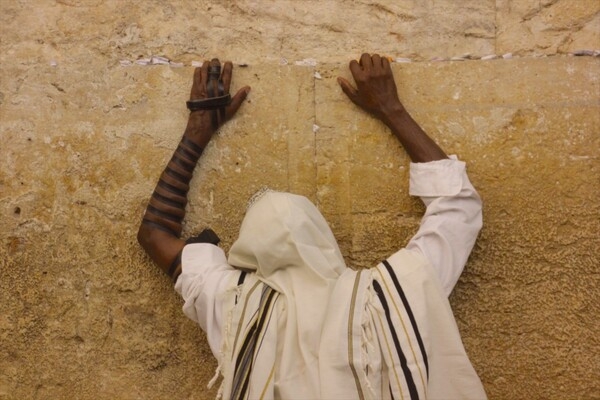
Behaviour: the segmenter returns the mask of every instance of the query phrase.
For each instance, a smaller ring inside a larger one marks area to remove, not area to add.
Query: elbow
[[[141,247],[147,252],[148,252],[148,250],[151,246],[151,233],[149,229],[142,223],[139,228],[137,235],[137,240]]]
[[[481,230],[483,226],[483,207],[481,198],[477,192],[474,192],[474,195],[472,199],[473,203],[472,212],[472,225],[476,235],[477,236]]]
[[[474,224],[473,225],[476,237],[478,236],[483,226],[483,218],[481,209],[480,209],[475,218]]]
[[[483,225],[483,203],[481,197],[477,192],[476,195],[476,199],[478,208],[477,217],[477,222],[479,229],[480,231]]]

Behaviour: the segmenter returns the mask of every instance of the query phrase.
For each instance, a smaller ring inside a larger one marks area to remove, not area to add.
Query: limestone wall
[[[592,50],[600,48],[600,3],[596,0],[314,0],[161,1],[91,0],[1,0],[0,5],[0,305],[0,399],[210,399],[216,393],[205,388],[216,366],[202,332],[181,314],[181,304],[169,282],[143,254],[135,240],[137,226],[157,178],[183,132],[193,62],[215,56],[248,66],[236,68],[233,86],[252,85],[251,95],[239,114],[208,147],[193,180],[186,234],[210,225],[221,235],[226,250],[235,238],[248,196],[262,186],[301,193],[316,201],[332,225],[349,265],[368,267],[403,245],[416,230],[423,207],[407,195],[408,159],[389,131],[345,100],[334,79],[339,75],[349,77],[347,62],[366,50],[413,61],[393,64],[401,97],[413,116],[447,151],[467,160],[470,176],[484,199],[484,229],[451,301],[469,354],[492,399],[532,399],[597,398],[600,392],[599,243],[600,58]],[[172,65],[148,65],[152,56],[164,56]],[[480,60],[490,54],[507,55],[503,58]]]

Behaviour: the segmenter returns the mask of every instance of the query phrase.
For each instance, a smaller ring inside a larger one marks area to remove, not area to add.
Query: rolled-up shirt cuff
[[[206,331],[210,330],[210,322],[215,311],[215,303],[217,296],[223,289],[223,285],[227,282],[224,278],[228,271],[233,271],[232,267],[227,264],[224,251],[215,245],[204,243],[185,245],[182,254],[182,271],[175,285],[175,289],[182,297],[184,301],[183,310],[185,315],[197,323]]]
[[[176,291],[181,295],[184,301],[183,310],[184,314],[199,324],[206,334],[213,354],[217,357],[221,345],[222,311],[222,304],[223,298],[219,295],[228,289],[236,273],[234,269],[228,265],[223,250],[210,243],[187,244],[182,251],[182,272],[177,281],[175,287]]]
[[[461,191],[463,184],[463,177],[466,167],[465,162],[459,161],[455,155],[451,155],[450,158],[423,163],[410,163],[410,173],[409,192],[411,196],[428,197],[455,196]]]
[[[206,243],[200,243],[196,244],[188,244],[183,248],[181,257],[182,271],[175,284],[175,290],[186,299],[186,292],[188,281],[202,274],[207,275],[215,269],[226,269],[230,268],[227,263],[226,257],[222,249],[215,245]]]

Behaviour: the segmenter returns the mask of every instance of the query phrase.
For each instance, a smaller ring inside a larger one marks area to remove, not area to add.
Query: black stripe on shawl
[[[244,271],[242,271],[238,279],[237,286],[238,286],[242,285],[244,281],[246,276],[246,272]],[[238,296],[236,293],[235,299],[235,303],[237,306],[238,300]]]
[[[418,343],[426,368],[427,374],[428,379],[429,377],[429,368],[427,354],[415,319],[412,311],[410,307],[409,303],[397,278],[397,277],[388,261],[384,259],[383,263],[386,268],[403,303],[405,309],[409,317],[414,332],[417,339]]]
[[[240,275],[238,279],[237,286],[242,285],[244,281],[246,276],[246,272],[245,271],[241,271]]]
[[[240,391],[238,399],[244,399],[246,395],[246,392],[248,389],[250,379],[249,378],[251,372],[252,364],[253,359],[251,358],[248,372],[244,380],[243,385]]]
[[[418,392],[413,379],[411,371],[408,367],[406,358],[402,350],[392,322],[390,313],[386,298],[380,285],[377,281],[373,280],[373,287],[384,309],[387,321],[397,353],[399,357],[401,366],[408,388],[411,400],[418,400],[419,398]]]
[[[239,378],[237,380],[236,378],[239,372],[238,368],[243,358],[246,353],[246,348],[253,345],[254,333],[256,329],[256,321],[255,321],[248,333],[241,349],[236,360],[236,366],[234,372],[234,379],[231,394],[231,398],[233,399],[238,387],[240,383]],[[244,379],[243,386],[240,390],[240,395],[236,398],[243,399],[243,393],[247,388],[247,380]],[[250,363],[252,360],[250,358]]]
[[[267,298],[265,301],[262,314],[259,321],[257,321],[256,331],[254,333],[252,348],[253,353],[256,349],[256,346],[258,337],[263,329],[267,314],[272,314],[265,311],[270,309],[270,304],[276,292],[270,288],[268,288],[269,293],[267,294]],[[249,384],[252,367],[254,358],[253,355],[250,359],[248,367],[248,372],[245,376],[244,383],[240,393],[240,398],[244,398]]]
[[[255,351],[255,355],[253,358],[255,359],[260,351],[261,348],[265,337],[263,334],[260,342],[257,348]],[[269,312],[268,320],[266,324],[265,329],[270,325],[272,314],[273,316],[273,311]],[[274,301],[276,302],[278,298],[278,296]]]
[[[250,329],[236,360],[236,364],[234,372],[234,380],[238,373],[238,369],[245,355],[250,351],[254,352],[257,343],[258,336],[262,330],[267,313],[263,312],[258,321],[257,319]],[[246,395],[249,383],[249,379],[251,372],[254,357],[250,357],[249,362],[243,383],[238,396],[239,399],[243,399]],[[263,310],[268,310],[271,302],[276,292],[270,288],[267,288],[268,291],[267,298],[264,303]],[[235,392],[235,388],[232,388],[232,397]]]
[[[236,360],[235,371],[237,372],[243,357],[246,352],[247,347],[252,345],[252,341],[254,334],[255,331],[257,327],[256,324],[256,320],[253,325],[250,328],[240,351]]]
[[[271,314],[266,312],[270,308],[270,304],[277,293],[276,291],[270,288],[266,289],[269,291],[267,295],[268,296],[266,300],[265,301],[262,315],[261,315],[257,325],[257,332],[256,330],[257,335],[261,333],[268,315],[269,319]]]

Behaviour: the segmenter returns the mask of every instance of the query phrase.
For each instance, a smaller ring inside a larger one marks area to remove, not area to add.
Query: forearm
[[[187,196],[189,189],[189,183],[193,175],[193,171],[203,149],[191,142],[184,136],[178,146],[166,167],[163,171],[151,197],[147,207],[143,222],[148,225],[168,233],[177,238],[181,237],[182,223],[185,216],[185,209],[187,202]]]
[[[364,52],[360,57],[360,61],[352,60],[349,67],[357,85],[356,89],[344,78],[338,76],[338,81],[343,91],[352,102],[381,120],[388,126],[399,140],[409,155],[413,162],[427,162],[447,158],[444,152],[420,127],[412,118],[404,108],[398,97],[397,90],[389,60],[376,54],[372,56]]]
[[[177,266],[176,258],[184,243],[178,240],[181,235],[183,222],[188,198],[189,184],[193,176],[193,172],[205,146],[208,142],[212,133],[210,127],[192,114],[185,132],[172,157],[163,171],[147,206],[146,211],[138,232],[138,241],[151,258],[166,272],[173,277]],[[165,242],[169,242],[171,246],[164,246]],[[171,251],[165,251],[166,247]]]
[[[430,262],[439,277],[446,294],[450,294],[462,271],[472,249],[478,234],[482,226],[482,205],[480,197],[470,182],[465,170],[465,163],[457,160],[444,160],[431,164],[411,164],[411,177],[410,194],[421,198],[427,207],[418,231],[408,244],[407,249],[420,251]]]
[[[181,272],[181,253],[186,242],[180,239],[188,196],[189,185],[196,165],[204,149],[217,129],[235,114],[249,93],[250,87],[246,86],[242,88],[232,97],[229,93],[233,64],[227,61],[222,68],[218,59],[214,58],[210,61],[205,61],[201,67],[195,69],[192,87],[190,94],[190,100],[186,102],[187,108],[191,111],[185,132],[171,159],[162,173],[149,202],[137,236],[139,243],[156,264],[175,280]],[[216,244],[219,240],[215,233],[210,230],[206,230],[193,240]]]
[[[394,135],[398,138],[407,153],[413,162],[419,163],[433,161],[448,158],[444,151],[430,138],[402,106],[398,106],[386,111],[385,116],[381,119],[391,130]]]

